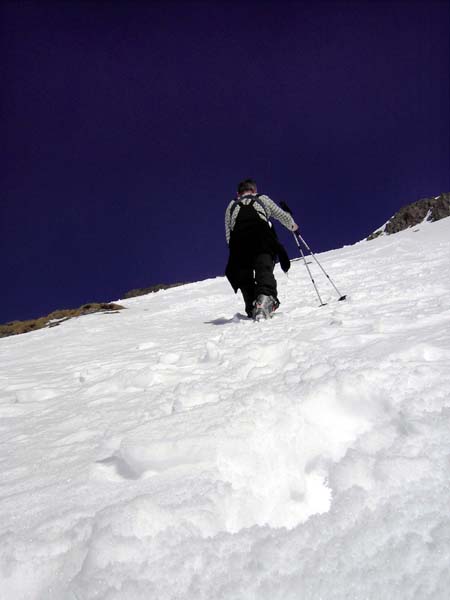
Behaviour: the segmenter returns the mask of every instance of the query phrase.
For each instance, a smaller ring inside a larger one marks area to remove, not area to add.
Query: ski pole
[[[317,286],[313,277],[311,271],[307,262],[303,251],[300,245],[300,243],[297,237],[294,232],[292,232],[297,245],[303,260],[308,272],[320,302],[319,306],[323,306],[327,304],[322,301],[322,300],[318,290]]]
[[[306,242],[298,232],[294,232],[298,238],[304,245],[310,253],[324,274],[328,279],[331,284],[334,288],[338,295],[339,296],[338,301],[342,301],[346,299],[346,295],[342,295],[330,277],[320,263],[311,249]]]
[[[309,246],[300,234],[296,230],[293,234],[296,240],[297,245],[303,257],[304,255],[300,246],[300,240],[306,248],[314,259],[337,293],[339,297],[337,301],[342,301],[346,299],[346,295],[342,295],[330,277],[322,266],[313,252]],[[280,202],[281,208],[287,212],[292,216],[292,212],[288,205],[284,202]],[[310,271],[309,268],[308,266],[308,271]],[[306,259],[305,262],[306,265]]]

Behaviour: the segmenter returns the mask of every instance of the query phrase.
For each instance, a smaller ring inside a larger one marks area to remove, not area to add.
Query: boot
[[[273,312],[277,309],[279,305],[279,301],[271,296],[260,294],[257,298],[253,310],[253,316],[254,320],[258,320],[270,318]]]

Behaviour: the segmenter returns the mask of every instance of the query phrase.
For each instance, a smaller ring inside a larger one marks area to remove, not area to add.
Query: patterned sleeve
[[[226,210],[225,215],[225,231],[226,241],[229,245],[231,226],[231,218],[230,214],[231,210],[232,202],[230,202]]]
[[[273,201],[267,196],[261,195],[259,199],[263,202],[265,207],[267,211],[268,217],[273,217],[276,219],[289,230],[292,231],[295,225],[295,223],[291,215],[283,210]]]

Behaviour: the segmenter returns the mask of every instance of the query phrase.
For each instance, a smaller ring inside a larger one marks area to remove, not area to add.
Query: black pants
[[[274,266],[274,262],[273,257],[269,254],[259,254],[251,264],[239,267],[239,274],[238,276],[240,284],[239,286],[241,290],[244,300],[246,313],[251,315],[254,300],[261,294],[277,298],[277,285],[276,280],[273,274]]]

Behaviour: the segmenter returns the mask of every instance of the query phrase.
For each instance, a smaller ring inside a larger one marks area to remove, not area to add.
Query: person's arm
[[[264,202],[267,211],[268,217],[273,217],[278,220],[281,224],[291,231],[296,231],[298,228],[298,226],[293,219],[291,215],[280,208],[275,202],[271,200],[268,196],[263,195],[258,198]]]
[[[225,234],[227,245],[229,245],[230,236],[231,230],[231,216],[230,218],[231,207],[232,203],[230,203],[227,208],[225,214]]]

